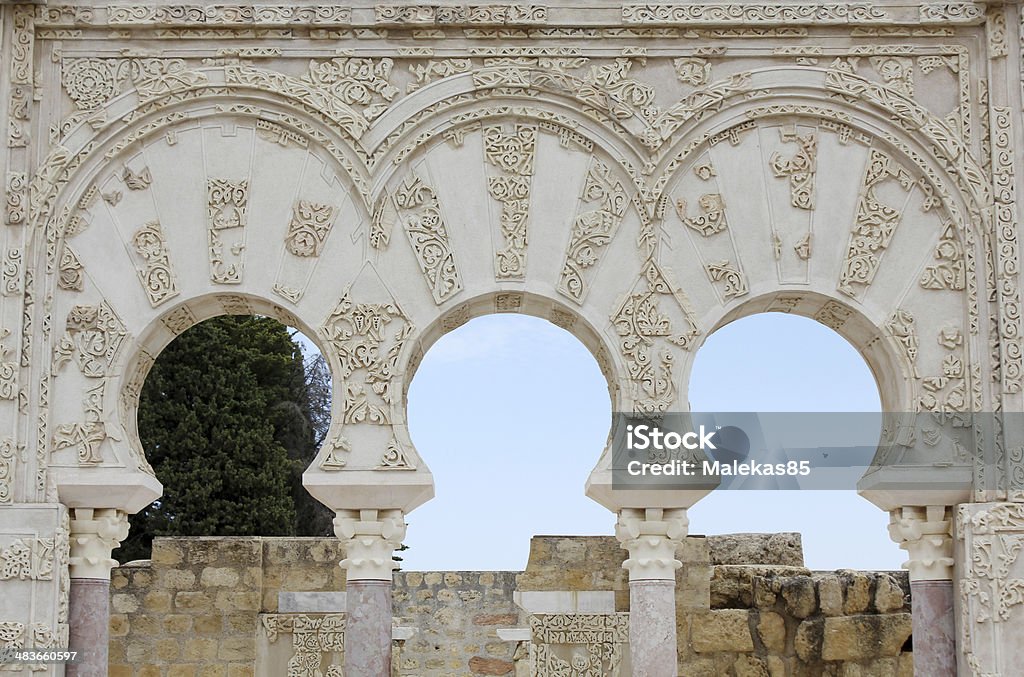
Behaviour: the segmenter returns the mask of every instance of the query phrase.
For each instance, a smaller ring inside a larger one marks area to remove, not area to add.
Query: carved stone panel
[[[558,677],[564,675],[583,677],[623,677],[632,673],[629,651],[629,613],[616,613],[612,614],[554,614],[534,615],[529,618],[531,632],[530,655],[532,666],[532,674],[538,677]]]

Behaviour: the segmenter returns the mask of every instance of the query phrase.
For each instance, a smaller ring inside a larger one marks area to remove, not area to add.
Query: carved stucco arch
[[[665,145],[656,154],[662,159],[657,164],[645,162],[636,145],[625,142],[616,130],[570,110],[564,101],[558,101],[559,93],[551,100],[530,102],[530,106],[516,106],[520,99],[503,88],[479,101],[456,101],[450,106],[441,106],[437,115],[427,115],[395,137],[391,146],[400,156],[381,155],[375,158],[375,172],[372,176],[356,163],[340,161],[338,170],[365,188],[352,187],[354,192],[368,199],[367,182],[373,185],[373,197],[368,201],[352,200],[366,228],[384,227],[389,217],[393,222],[387,227],[394,229],[395,223],[411,217],[420,218],[431,209],[435,209],[443,220],[445,207],[432,186],[418,195],[416,204],[409,202],[403,211],[392,202],[390,215],[385,214],[387,201],[408,186],[410,173],[415,173],[413,166],[445,141],[459,147],[465,134],[478,134],[483,127],[511,129],[513,117],[520,126],[533,128],[535,133],[569,130],[574,136],[565,144],[582,153],[601,150],[590,159],[590,172],[600,176],[606,193],[618,191],[614,217],[620,221],[629,221],[638,250],[627,267],[629,280],[622,279],[618,295],[625,293],[626,304],[647,292],[639,291],[646,284],[649,293],[662,297],[675,307],[674,323],[687,325],[678,328],[677,347],[685,347],[668,381],[670,393],[642,392],[651,385],[651,376],[630,376],[630,359],[624,352],[597,347],[599,341],[591,340],[588,345],[599,358],[616,366],[608,371],[621,375],[610,379],[611,390],[617,394],[617,406],[647,408],[654,406],[683,408],[685,403],[679,403],[679,393],[685,393],[688,371],[697,347],[709,333],[709,328],[719,326],[727,316],[734,317],[738,306],[727,303],[707,305],[695,315],[690,312],[684,286],[675,282],[673,270],[680,265],[665,253],[666,214],[670,212],[668,198],[678,175],[692,168],[675,160],[672,152],[679,142],[672,139],[702,139],[687,155],[687,161],[700,155],[704,148],[715,144],[709,140],[717,134],[729,134],[740,118],[757,125],[759,120],[789,115],[797,119],[824,117],[824,109],[818,115],[809,110],[773,113],[772,106],[814,101],[816,105],[848,110],[851,114],[846,124],[861,135],[870,130],[872,138],[888,135],[889,139],[917,144],[918,150],[924,150],[923,142],[914,141],[912,136],[879,115],[868,123],[861,119],[864,110],[829,98],[819,83],[829,72],[797,67],[797,69],[767,69],[746,74],[751,80],[735,98],[724,97],[706,102],[707,111],[697,116],[694,125],[683,124],[667,137]],[[430,337],[425,327],[444,326],[444,318],[458,317],[481,304],[497,304],[498,296],[528,298],[546,298],[552,309],[566,302],[566,294],[560,295],[552,279],[532,289],[529,283],[523,288],[516,280],[503,282],[481,278],[478,274],[475,282],[467,276],[462,296],[434,297],[434,306],[425,305],[426,314],[418,318],[409,334],[398,347],[391,367],[398,380],[395,384],[403,395],[400,407],[392,397],[386,408],[389,412],[388,426],[396,433],[392,435],[379,428],[364,428],[374,432],[365,442],[379,459],[396,459],[393,464],[381,462],[380,467],[354,471],[345,463],[339,462],[354,442],[341,431],[345,426],[336,423],[330,440],[337,445],[323,450],[307,480],[313,494],[336,507],[356,508],[372,494],[381,495],[380,478],[382,469],[407,468],[404,472],[387,471],[387,482],[396,484],[387,504],[380,507],[410,509],[429,497],[431,481],[425,467],[418,459],[404,431],[404,394],[408,379],[424,349],[424,337]],[[132,120],[132,129],[144,130],[147,138],[167,133],[167,128],[183,122],[178,114],[230,98],[232,103],[223,110],[206,111],[210,119],[235,116],[241,118],[260,119],[260,104],[267,110],[282,106],[282,97],[264,90],[250,81],[228,92],[213,81],[200,86],[144,102],[138,114],[119,113]],[[76,204],[87,192],[90,179],[81,178],[96,172],[104,165],[116,161],[114,157],[100,157],[99,153],[116,144],[113,137],[116,124],[111,124],[89,141],[81,141],[80,152],[91,152],[92,156],[87,162],[77,161],[81,167],[62,194],[70,197],[61,199],[54,210],[60,216],[56,219],[46,218],[44,209],[37,209],[33,215],[37,222],[47,222],[51,228],[75,222],[73,210],[67,206]],[[388,271],[388,255],[371,251],[378,246],[366,247],[375,235],[372,231],[361,243],[364,258],[374,259],[375,263],[363,265],[358,274],[353,274],[337,281],[336,290],[339,294],[360,282],[370,284],[370,297],[378,292],[376,301],[367,303],[378,305],[392,295],[390,287],[399,277],[417,279],[415,274],[424,272],[422,261],[418,272],[414,266],[415,260],[406,256],[405,262]],[[308,110],[296,111],[295,101],[285,104],[289,115],[296,115],[292,121],[280,118],[272,122],[279,127],[300,134],[315,129],[342,148],[357,154],[353,140],[335,132],[308,114]],[[580,301],[577,305],[569,304],[608,345],[614,344],[616,333],[616,316],[620,317],[624,306],[616,308],[600,307]],[[303,317],[301,312],[294,313],[306,326],[319,327],[319,339],[326,348],[337,382],[339,370],[343,373],[346,368],[339,365],[338,351],[332,348],[324,333],[330,331],[321,309],[321,317]],[[949,199],[964,205],[969,214],[985,213],[977,207],[976,194],[958,200],[959,190],[941,196],[945,205],[954,213],[960,211]],[[832,290],[811,289],[811,296],[820,293],[827,302],[818,309],[792,306],[813,317],[824,310],[828,302],[844,304],[844,300]],[[778,95],[767,92],[757,95],[758,78],[763,77],[780,86],[803,91],[799,94]],[[860,331],[864,342],[883,340],[885,316],[875,312],[868,323],[875,329],[874,337],[866,330]],[[747,293],[766,298],[772,294],[779,298],[792,290],[783,285],[773,288],[771,284],[758,287],[755,279]],[[452,98],[469,90],[474,74],[468,73],[438,81],[427,87],[438,87],[447,80],[461,80],[456,89],[448,91]],[[338,485],[349,485],[353,478],[362,489],[353,492],[342,502],[335,496],[329,500]],[[653,177],[662,176],[652,188],[648,188],[637,170],[638,166]],[[587,211],[581,206],[573,212],[564,214],[561,223],[567,224]],[[386,312],[392,322],[406,315],[405,303],[396,303],[397,313]],[[253,297],[267,297],[269,290],[244,289],[243,293]],[[768,111],[760,115],[748,115],[749,111],[759,106]],[[206,77],[215,72],[225,74],[227,69],[206,69]],[[601,499],[604,504],[621,502],[606,495]],[[972,171],[972,162],[968,156],[961,161]],[[109,104],[115,108],[127,99],[123,97]],[[366,209],[370,201],[375,205],[373,217]],[[544,111],[558,115],[558,119],[546,118]],[[659,396],[669,397],[670,402],[656,402]],[[171,106],[156,110],[168,100],[174,102]],[[577,163],[577,175],[585,170],[582,163]],[[932,167],[933,177],[945,169]],[[390,232],[384,238],[383,249],[387,249]],[[64,243],[51,240],[58,251]],[[359,299],[350,299],[352,306],[359,307]],[[325,462],[331,473],[321,472]],[[985,189],[983,185],[977,191],[984,197]],[[655,372],[654,380],[666,381]],[[62,318],[55,316],[55,324],[59,326]],[[743,308],[754,308],[744,300]],[[37,249],[38,257],[47,247]],[[717,88],[720,83],[713,83],[709,89]],[[49,166],[58,167],[58,162],[51,162]],[[142,141],[141,134],[133,143]],[[677,499],[666,497],[669,503]],[[638,368],[634,359],[632,369]],[[976,240],[971,249],[979,246]],[[294,119],[304,124],[294,124]]]

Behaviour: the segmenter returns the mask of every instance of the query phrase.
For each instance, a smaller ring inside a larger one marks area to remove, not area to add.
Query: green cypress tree
[[[139,435],[147,456],[164,488],[164,496],[132,518],[129,538],[115,555],[121,562],[148,556],[154,535],[312,535],[310,529],[325,531],[325,510],[301,487],[301,474],[313,458],[317,447],[302,352],[287,328],[273,319],[260,317],[219,317],[199,324],[179,336],[160,354],[147,378],[141,394],[138,416]]]

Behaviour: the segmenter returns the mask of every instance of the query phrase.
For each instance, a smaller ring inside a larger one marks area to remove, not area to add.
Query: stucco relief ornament
[[[66,324],[66,333],[61,339],[55,351],[54,373],[58,372],[65,362],[72,358],[76,360],[83,375],[90,378],[98,378],[106,376],[119,350],[127,335],[124,325],[107,303],[96,305],[78,305],[73,307],[68,316]]]
[[[208,222],[211,281],[221,284],[237,284],[242,282],[243,256],[249,184],[247,180],[237,181],[216,178],[208,180]]]
[[[376,59],[366,58],[337,58],[326,61],[311,61],[306,79],[313,84],[327,91],[348,105],[362,105],[362,115],[368,120],[373,120],[386,110],[401,91],[389,82],[394,64],[391,58]]]
[[[285,240],[288,251],[297,257],[315,257],[319,256],[333,225],[334,207],[305,200],[298,200],[293,207],[293,214]]]

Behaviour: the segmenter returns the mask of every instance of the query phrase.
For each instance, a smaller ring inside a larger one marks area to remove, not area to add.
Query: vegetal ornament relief
[[[319,257],[333,225],[334,210],[332,206],[299,199],[293,206],[293,213],[285,239],[286,248],[293,255],[299,257]]]
[[[140,259],[142,266],[137,269],[139,279],[151,305],[155,308],[179,294],[175,274],[172,268],[167,244],[159,222],[154,221],[146,224],[133,235],[132,242],[135,251]]]
[[[676,401],[673,345],[690,350],[699,332],[688,308],[689,303],[681,291],[673,289],[662,270],[652,259],[645,264],[644,276],[631,293],[622,302],[610,318],[619,337],[619,349],[625,361],[629,377],[636,390],[634,394],[634,409],[637,414],[655,415],[666,412]]]
[[[448,229],[442,214],[440,203],[434,190],[416,175],[410,175],[400,186],[393,197],[400,221],[415,255],[421,272],[436,303],[440,304],[463,289],[463,285],[451,244]]]
[[[799,150],[791,157],[786,159],[779,152],[772,155],[770,165],[774,175],[779,178],[788,177],[790,185],[792,206],[803,210],[813,210],[815,205],[814,196],[814,187],[817,157],[817,138],[813,132],[801,136],[793,125],[780,130],[782,141],[798,144]]]
[[[351,451],[351,446],[344,434],[345,426],[364,424],[383,426],[391,425],[396,393],[391,387],[402,348],[415,327],[394,301],[357,303],[352,300],[350,286],[321,328],[321,335],[335,350],[340,362],[342,429],[330,444],[327,455],[320,463],[321,470],[336,470],[348,465],[343,454]],[[380,468],[407,468],[412,466],[400,444],[393,437],[381,457]]]
[[[589,167],[581,198],[584,206],[574,220],[558,286],[559,292],[577,303],[582,303],[588,290],[588,282],[601,259],[603,251],[614,237],[629,204],[629,198],[623,184],[614,177],[608,165],[594,157]]]
[[[69,359],[75,359],[82,374],[89,378],[100,378],[107,376],[122,345],[128,336],[123,323],[105,301],[97,305],[77,305],[69,312],[66,323],[66,331],[55,350],[53,369],[55,375]]]
[[[700,212],[694,216],[688,216],[688,208],[687,201],[682,198],[677,199],[675,205],[677,215],[684,225],[706,238],[724,231],[729,227],[724,202],[720,194],[716,193],[709,193],[701,196],[698,201]]]
[[[234,181],[223,179],[209,179],[208,184],[208,222],[211,281],[220,284],[238,284],[242,282],[244,259],[246,215],[248,200],[248,180]]]
[[[904,190],[910,191],[915,183],[909,174],[886,154],[880,150],[872,149],[861,185],[861,196],[858,202],[855,222],[850,237],[845,260],[841,270],[838,288],[843,293],[856,298],[861,291],[872,283],[879,267],[882,256],[889,245],[903,216],[901,209],[883,203],[876,195],[876,188],[883,182],[891,178],[897,180]]]
[[[276,643],[281,637],[290,635],[292,652],[287,664],[286,677],[344,677],[341,665],[344,661],[346,614],[307,615],[303,614],[265,614],[261,617],[261,628],[270,643]]]
[[[530,648],[536,677],[617,677],[625,674],[622,663],[629,641],[629,613],[616,613],[612,614],[547,614],[530,616],[531,644]]]
[[[483,134],[485,161],[497,171],[486,178],[489,195],[501,204],[500,227],[503,245],[495,254],[495,270],[497,279],[521,279],[525,278],[528,240],[528,227],[531,185],[534,172],[534,158],[537,136],[537,127],[517,124],[509,132],[499,126],[484,127]]]
[[[88,57],[62,60],[62,83],[67,94],[79,110],[91,112],[100,108],[131,86],[137,91],[142,99],[152,98],[179,89],[184,89],[208,82],[204,74],[190,70],[183,59],[141,58],[101,58]]]
[[[956,536],[965,549],[964,569],[959,578],[959,598],[961,613],[958,623],[960,634],[958,643],[975,675],[998,674],[999,664],[1007,661],[1006,651],[991,651],[999,633],[1012,634],[1020,616],[1013,614],[1024,602],[1024,580],[1020,565],[1020,555],[1024,546],[1024,512],[1020,503],[1000,503],[975,510],[968,504],[959,506],[956,522]]]

